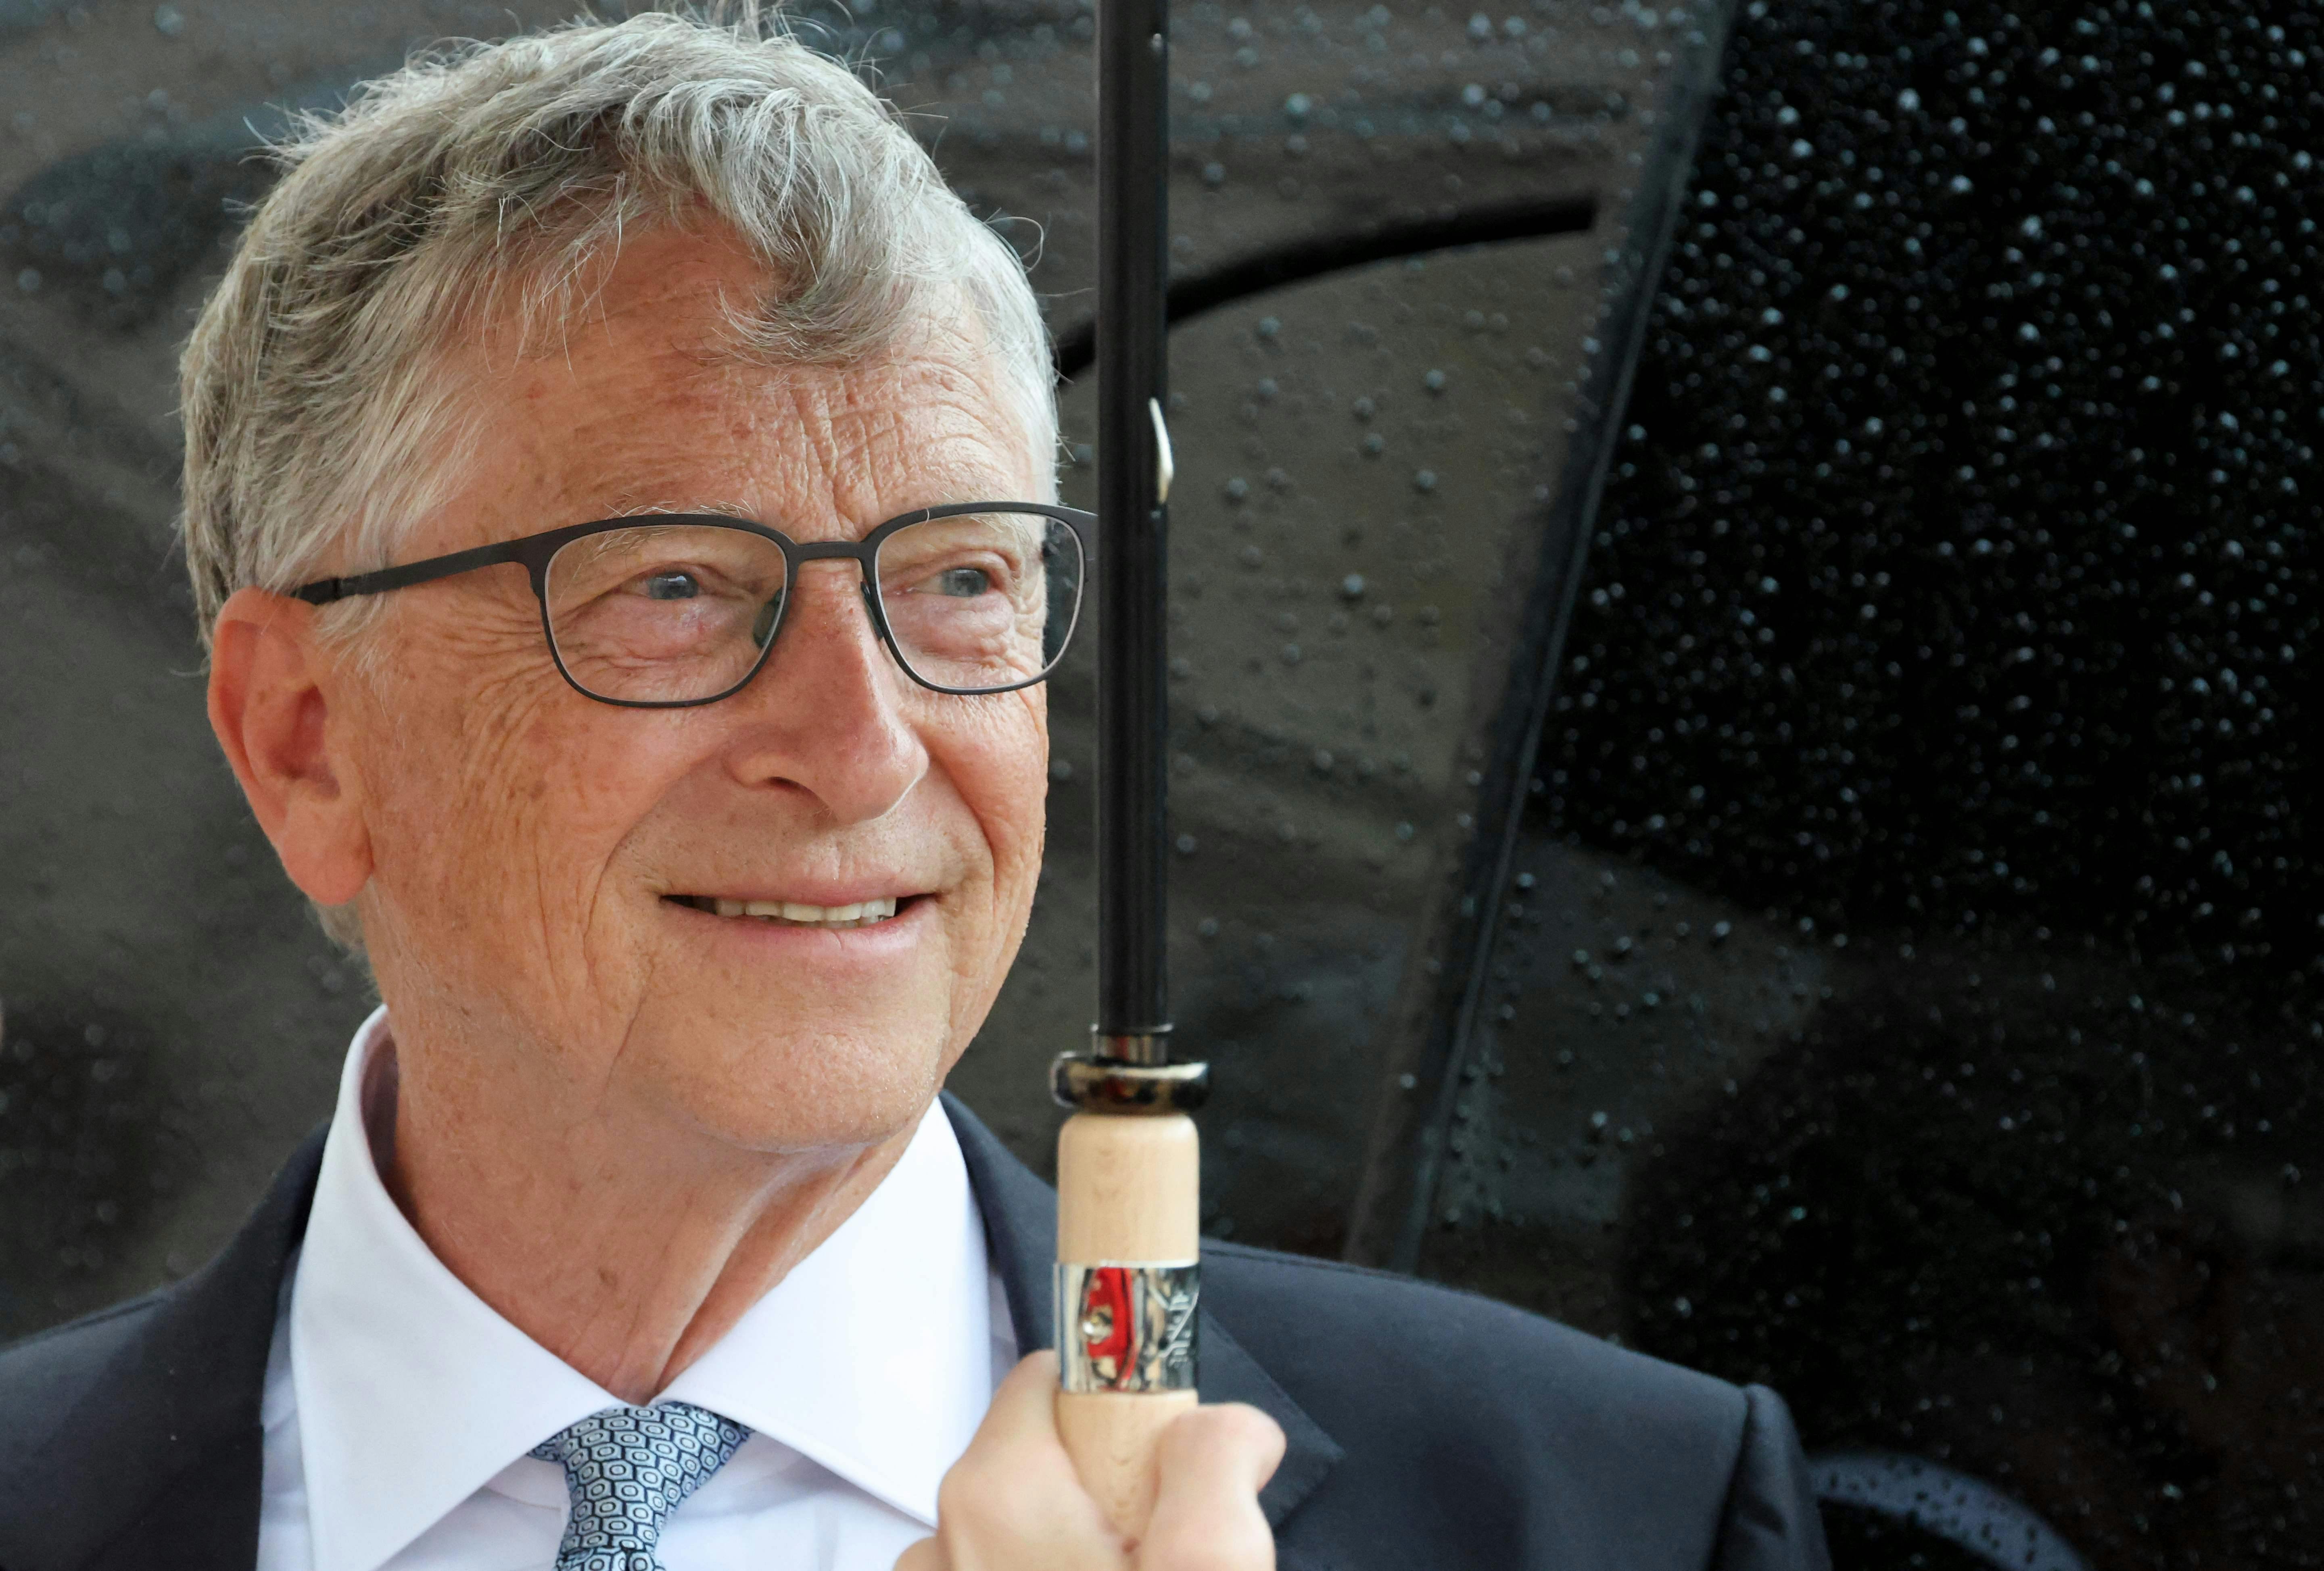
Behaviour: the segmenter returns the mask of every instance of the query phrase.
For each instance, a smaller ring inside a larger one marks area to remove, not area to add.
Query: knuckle
[[[996,1466],[978,1468],[963,1476],[948,1477],[939,1492],[939,1510],[948,1520],[973,1533],[984,1534],[1017,1529],[1039,1518],[1038,1491],[1023,1469]]]
[[[999,1479],[991,1476],[993,1470],[972,1467],[964,1464],[956,1466],[947,1474],[939,1487],[938,1504],[939,1520],[948,1528],[973,1531],[984,1526],[993,1515]]]
[[[1209,1520],[1195,1528],[1190,1525],[1148,1539],[1139,1558],[1139,1571],[1270,1571],[1275,1560],[1273,1538],[1263,1519],[1255,1511],[1235,1513],[1229,1521]]]
[[[1257,1457],[1279,1454],[1286,1441],[1279,1425],[1272,1418],[1255,1408],[1240,1403],[1203,1406],[1179,1419],[1166,1434],[1166,1443],[1170,1448],[1172,1461],[1202,1454]]]
[[[1226,1443],[1256,1448],[1263,1446],[1280,1444],[1284,1437],[1279,1424],[1270,1416],[1250,1405],[1237,1403],[1220,1405],[1208,1409]]]

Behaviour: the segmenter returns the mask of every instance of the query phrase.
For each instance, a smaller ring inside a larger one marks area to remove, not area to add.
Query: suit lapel
[[[0,1483],[0,1499],[39,1507],[0,1511],[0,1520],[25,1524],[20,1535],[0,1542],[0,1564],[16,1571],[247,1571],[255,1563],[263,1460],[260,1407],[284,1265],[304,1234],[324,1137],[318,1130],[284,1165],[263,1201],[226,1249],[200,1271],[161,1293],[114,1312],[119,1335],[102,1323],[79,1328],[98,1367],[71,1383],[34,1464]],[[1051,1345],[1056,1196],[949,1093],[943,1102],[959,1141],[1020,1349]],[[1201,1312],[1200,1342],[1205,1400],[1246,1402],[1273,1416],[1286,1434],[1286,1455],[1260,1498],[1269,1523],[1279,1527],[1338,1461],[1342,1450],[1222,1327],[1207,1304]]]
[[[75,1391],[55,1409],[53,1429],[32,1466],[5,1482],[5,1493],[39,1509],[0,1511],[0,1520],[26,1524],[24,1537],[0,1544],[0,1562],[17,1571],[123,1571],[164,1566],[189,1571],[248,1571],[255,1560],[263,1463],[260,1406],[284,1263],[303,1234],[320,1157],[319,1130],[285,1164],[261,1206],[226,1250],[198,1272],[168,1289],[114,1312],[99,1322],[75,1329],[97,1367],[67,1376]]]
[[[1054,1342],[1053,1294],[1056,1204],[1054,1191],[1020,1163],[959,1100],[947,1092],[941,1099],[957,1136],[985,1228],[989,1260],[1001,1279],[1020,1353],[1051,1346]],[[1275,1418],[1287,1437],[1285,1457],[1259,1499],[1270,1525],[1279,1528],[1343,1455],[1342,1449],[1221,1326],[1208,1303],[1198,1311],[1202,1397],[1208,1402],[1243,1402]]]

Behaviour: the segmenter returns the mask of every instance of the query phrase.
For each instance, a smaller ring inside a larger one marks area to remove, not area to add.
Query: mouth
[[[784,926],[833,929],[869,928],[886,922],[927,896],[881,897],[856,903],[824,906],[781,901],[751,901],[697,895],[673,895],[662,897],[669,901],[718,917]]]

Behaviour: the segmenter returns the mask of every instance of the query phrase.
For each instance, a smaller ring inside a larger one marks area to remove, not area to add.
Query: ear
[[[372,853],[355,772],[341,741],[346,714],[334,712],[337,667],[316,640],[314,607],[294,598],[244,587],[227,599],[215,624],[207,704],[212,726],[263,829],[293,883],[319,905],[339,905],[356,897],[371,876]]]

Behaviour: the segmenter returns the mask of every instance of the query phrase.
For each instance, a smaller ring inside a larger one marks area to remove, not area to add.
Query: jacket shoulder
[[[1773,1391],[1744,1388],[1631,1351],[1495,1300],[1386,1272],[1229,1244],[1205,1243],[1204,1299],[1219,1322],[1343,1448],[1346,1455],[1288,1527],[1286,1565],[1373,1565],[1385,1543],[1425,1544],[1436,1565],[1815,1568],[1824,1565],[1821,1536],[1790,1419]],[[1303,1546],[1304,1527],[1329,1541]]]
[[[320,1132],[292,1155],[244,1227],[216,1259],[166,1289],[0,1349],[0,1564],[14,1571],[113,1571],[161,1565],[198,1571],[247,1567],[254,1552],[262,1463],[260,1414],[264,1373],[286,1259],[302,1235],[321,1147]]]
[[[1618,1409],[1634,1422],[1650,1423],[1674,1439],[1689,1428],[1726,1435],[1729,1452],[1746,1415],[1747,1393],[1727,1382],[1650,1357],[1500,1301],[1392,1272],[1206,1240],[1204,1252],[1205,1301],[1269,1369],[1328,1368],[1335,1357],[1419,1382],[1432,1402],[1450,1399],[1524,1403],[1555,1398],[1563,1411],[1576,1416]]]
[[[48,1450],[58,1427],[96,1391],[124,1352],[139,1345],[165,1298],[159,1290],[117,1304],[62,1326],[39,1332],[0,1348],[0,1411],[11,1415],[11,1422],[0,1425],[0,1476],[20,1477],[34,1458]]]

